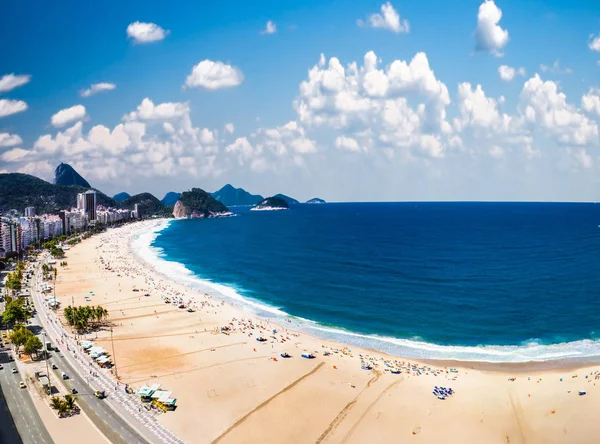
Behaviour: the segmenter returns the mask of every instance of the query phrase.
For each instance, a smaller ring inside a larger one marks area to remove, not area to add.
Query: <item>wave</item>
[[[173,221],[160,221],[138,234],[133,240],[131,246],[132,252],[146,262],[159,273],[170,279],[194,289],[233,303],[242,309],[256,316],[276,322],[289,328],[350,346],[373,349],[393,355],[409,358],[464,361],[471,362],[506,363],[539,362],[569,359],[586,360],[593,358],[600,358],[600,340],[584,339],[576,341],[551,344],[542,344],[536,339],[531,339],[519,345],[483,345],[473,346],[441,345],[424,341],[420,338],[407,339],[352,332],[336,326],[328,326],[287,313],[280,308],[240,294],[240,289],[197,276],[183,264],[175,261],[169,260],[163,249],[152,245],[161,232],[168,227]]]

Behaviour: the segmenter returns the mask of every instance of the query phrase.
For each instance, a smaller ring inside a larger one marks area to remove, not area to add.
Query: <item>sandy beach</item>
[[[593,418],[600,405],[600,365],[579,364],[562,365],[476,366],[471,364],[418,361],[322,340],[255,317],[215,294],[195,290],[168,279],[131,251],[130,244],[135,236],[158,222],[148,221],[109,230],[84,241],[66,252],[67,267],[59,268],[56,293],[62,309],[69,305],[101,305],[109,311],[109,320],[114,326],[112,344],[107,330],[86,336],[113,354],[120,380],[134,388],[159,383],[177,398],[177,410],[159,415],[159,421],[184,441],[192,443],[309,443],[419,442],[494,443],[590,443],[599,441],[600,423]],[[453,394],[442,400],[432,393],[435,386],[451,388]],[[303,359],[301,353],[313,353],[315,359]],[[286,359],[279,356],[285,351],[292,356]],[[588,393],[579,397],[580,389]]]

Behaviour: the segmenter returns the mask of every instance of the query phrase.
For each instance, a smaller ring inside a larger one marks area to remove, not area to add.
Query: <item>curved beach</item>
[[[279,323],[252,314],[258,312],[268,317],[268,308],[247,306],[254,302],[235,298],[233,294],[220,295],[218,286],[198,287],[192,276],[186,281],[186,270],[178,270],[176,282],[169,279],[169,270],[156,270],[156,254],[147,247],[165,221],[147,221],[113,229],[82,242],[67,252],[68,267],[58,271],[57,296],[62,306],[86,304],[84,296],[94,293],[89,303],[107,308],[114,327],[114,358],[121,381],[134,388],[159,383],[177,398],[177,411],[162,414],[159,420],[186,442],[402,442],[413,440],[420,442],[592,442],[600,427],[592,418],[599,401],[600,366],[575,361],[514,364],[488,364],[464,362],[420,361],[355,347],[306,334],[273,313]],[[109,333],[101,332],[95,342],[111,351]],[[453,394],[440,400],[434,387],[452,388]],[[186,309],[164,302],[164,297],[182,302]],[[302,359],[303,352],[313,354],[315,359]],[[286,351],[292,358],[280,357]]]

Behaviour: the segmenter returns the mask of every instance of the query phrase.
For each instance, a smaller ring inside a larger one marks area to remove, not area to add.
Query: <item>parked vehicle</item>
[[[26,388],[26,384],[22,381],[21,380],[19,384],[20,388]]]

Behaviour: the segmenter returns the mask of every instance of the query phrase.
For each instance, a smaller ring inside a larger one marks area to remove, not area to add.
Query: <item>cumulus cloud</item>
[[[23,142],[20,136],[16,134],[2,133],[0,133],[0,147],[8,147],[18,145],[22,143]]]
[[[233,66],[218,61],[214,61],[206,59],[194,66],[191,73],[186,79],[185,86],[189,88],[200,87],[211,90],[239,86],[242,82],[244,77],[241,70]]]
[[[234,130],[234,126],[233,123],[226,123],[224,127],[225,132],[230,133],[228,134],[233,134]]]
[[[138,108],[124,117],[125,120],[167,120],[179,118],[189,115],[190,110],[188,102],[167,102],[156,105],[148,98],[144,98]]]
[[[24,85],[30,81],[31,77],[30,75],[16,75],[14,73],[10,74],[6,74],[0,78],[0,92],[7,92]]]
[[[150,43],[162,40],[169,34],[169,31],[164,29],[158,25],[153,23],[148,23],[136,21],[128,25],[126,32],[128,37],[132,39],[136,43]]]
[[[15,148],[5,152],[0,156],[0,160],[11,163],[12,162],[17,162],[25,160],[30,153],[30,151],[19,148]]]
[[[375,13],[368,16],[366,20],[359,19],[356,23],[360,26],[366,26],[376,28],[380,28],[389,30],[395,33],[408,33],[410,30],[410,26],[408,20],[402,20],[399,14],[390,2],[381,5],[380,13]]]
[[[600,35],[596,36],[592,34],[590,37],[588,44],[589,49],[596,52],[600,52]]]
[[[102,82],[93,84],[88,88],[80,91],[80,97],[88,97],[97,94],[101,92],[114,90],[117,84],[104,82]]]
[[[365,150],[374,145],[380,145],[402,149],[414,148],[422,155],[436,157],[444,156],[440,138],[452,130],[446,119],[446,108],[450,101],[448,90],[445,84],[437,79],[430,67],[425,53],[417,53],[410,62],[395,59],[387,68],[379,69],[380,62],[374,52],[370,51],[364,57],[362,67],[353,61],[345,68],[335,56],[327,62],[324,56],[309,72],[308,79],[300,83],[300,92],[294,104],[300,123],[308,127],[325,127],[346,132],[345,136],[355,138]],[[418,104],[413,108],[409,103],[408,97]]]
[[[499,24],[502,17],[502,13],[501,9],[497,7],[493,0],[485,0],[479,7],[477,19],[477,26],[475,32],[475,37],[476,43],[475,47],[476,51],[485,51],[497,56],[502,56],[502,50],[509,40],[509,34],[507,30],[501,28]]]
[[[260,34],[261,33],[263,35],[268,35],[276,33],[277,29],[276,25],[273,21],[269,20],[268,20],[266,24],[266,25],[265,29],[261,30]]]
[[[28,106],[26,102],[19,100],[0,99],[0,118],[4,117],[24,111],[28,109]]]
[[[525,82],[521,95],[522,109],[527,122],[538,125],[546,132],[555,136],[558,142],[562,144],[585,145],[597,141],[598,135],[598,127],[596,122],[589,119],[572,105],[567,103],[566,96],[563,92],[560,92],[558,84],[552,81],[543,81],[538,74]]]
[[[86,108],[82,105],[77,105],[59,111],[51,117],[51,124],[55,127],[63,127],[69,123],[83,119],[86,115]]]
[[[526,72],[523,67],[517,69],[506,65],[501,65],[498,69],[499,75],[502,80],[507,82],[513,80],[516,75],[525,76]]]
[[[582,98],[581,104],[583,109],[589,113],[595,114],[600,117],[600,88],[590,88],[588,92]]]
[[[353,152],[357,152],[362,151],[358,144],[358,143],[354,138],[345,136],[342,135],[335,138],[335,144],[336,148],[344,150],[352,151]]]

